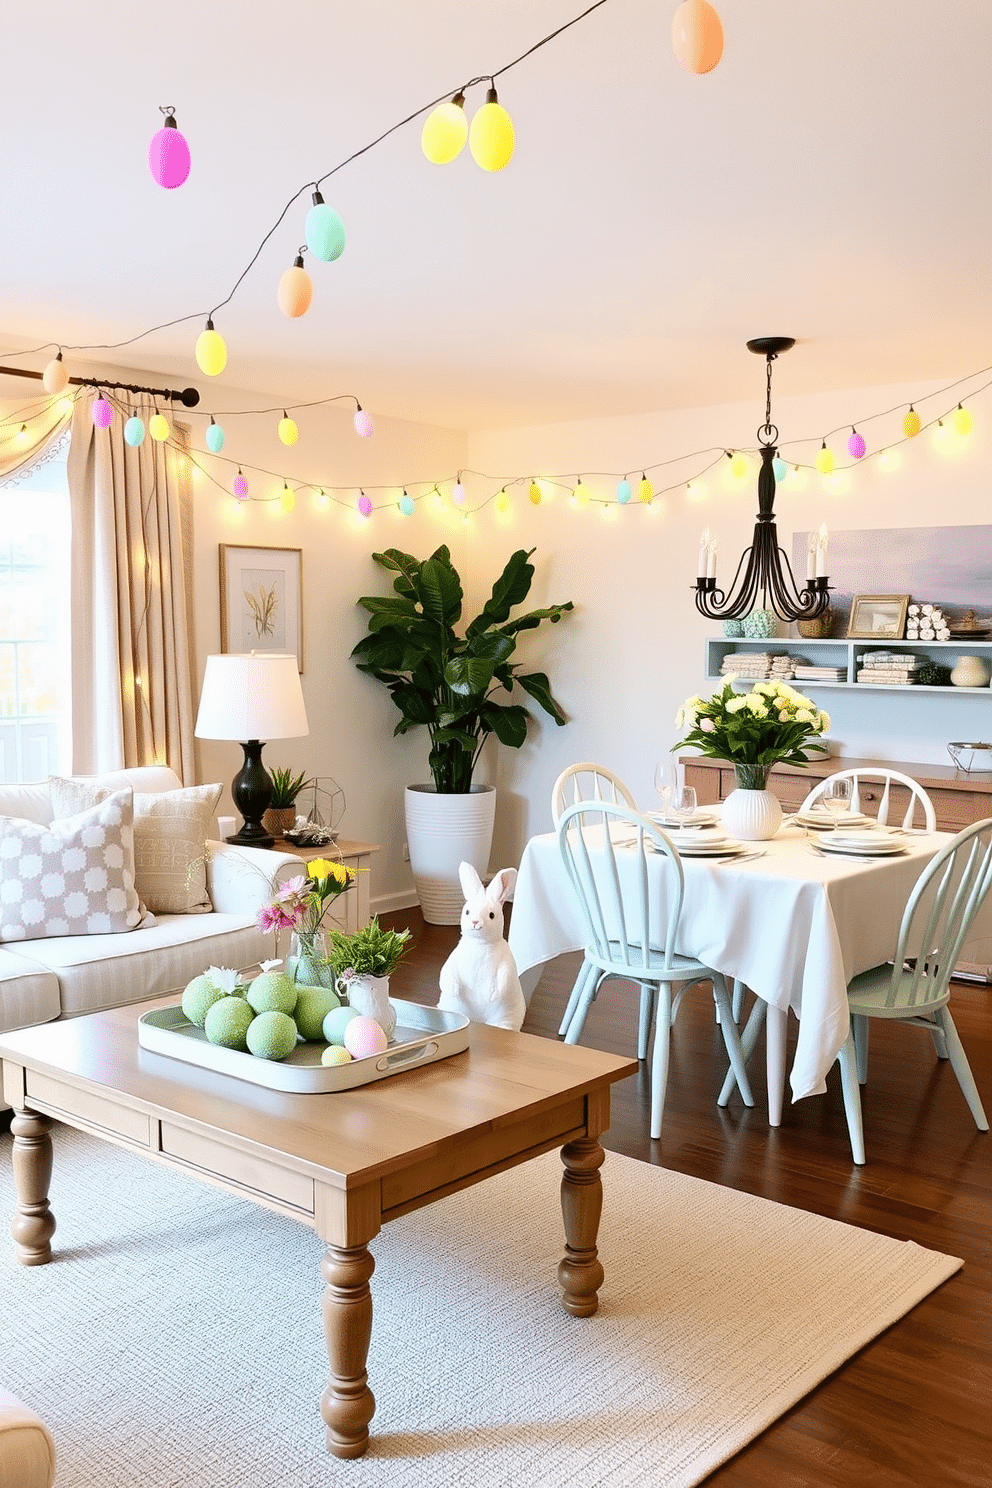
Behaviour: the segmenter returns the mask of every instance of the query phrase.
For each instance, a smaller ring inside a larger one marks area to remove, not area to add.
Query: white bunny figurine
[[[515,884],[516,872],[514,868],[501,869],[494,877],[487,890],[475,868],[466,861],[459,866],[459,877],[466,901],[461,914],[461,938],[441,968],[439,1009],[462,1013],[473,1021],[519,1031],[526,1013],[526,1006],[513,955],[503,937],[503,903]]]

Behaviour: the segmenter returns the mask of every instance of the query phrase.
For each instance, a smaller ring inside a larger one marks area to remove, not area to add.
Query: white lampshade
[[[296,657],[288,654],[252,652],[247,654],[220,654],[207,657],[195,732],[196,737],[239,741],[266,740],[306,736],[309,732]]]

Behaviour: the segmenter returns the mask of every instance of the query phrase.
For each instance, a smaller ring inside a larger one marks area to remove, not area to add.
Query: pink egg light
[[[232,489],[234,496],[240,501],[247,499],[249,492],[248,482],[239,467],[237,475],[234,478]]]
[[[361,437],[366,438],[370,437],[373,432],[373,424],[370,416],[358,403],[354,419],[354,426],[356,431]]]
[[[149,144],[148,161],[150,171],[157,184],[166,189],[175,189],[185,182],[189,174],[191,161],[188,144],[178,129],[172,106],[160,107],[160,112],[166,115],[164,126],[154,134]]]
[[[359,497],[357,505],[360,513],[365,519],[371,516],[373,508],[371,499],[362,491]]]
[[[94,402],[92,409],[92,416],[95,427],[108,428],[113,421],[113,407],[105,398],[101,397]]]
[[[852,427],[852,431],[847,441],[847,448],[852,457],[856,459],[860,459],[864,456],[866,449],[866,444],[864,439],[856,429]]]

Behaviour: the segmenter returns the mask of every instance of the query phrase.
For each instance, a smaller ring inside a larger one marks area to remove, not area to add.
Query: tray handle
[[[399,1050],[391,1054],[387,1053],[381,1056],[376,1063],[376,1069],[381,1072],[398,1069],[432,1057],[438,1052],[439,1046],[437,1040],[429,1040],[421,1044]]]

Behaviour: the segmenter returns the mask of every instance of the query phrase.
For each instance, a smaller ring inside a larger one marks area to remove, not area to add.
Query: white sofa
[[[268,902],[275,884],[307,871],[301,859],[286,854],[211,841],[206,842],[206,874],[211,913],[155,914],[152,922],[123,933],[57,936],[0,943],[0,1032],[63,1017],[69,1017],[149,999],[180,987],[212,964],[238,968],[277,954],[272,936],[263,934],[256,926],[257,911]],[[13,817],[45,825],[53,820],[48,783],[0,784],[0,818]],[[129,783],[134,791],[150,794],[182,788],[174,772],[161,766],[106,773],[96,783],[119,787]]]

